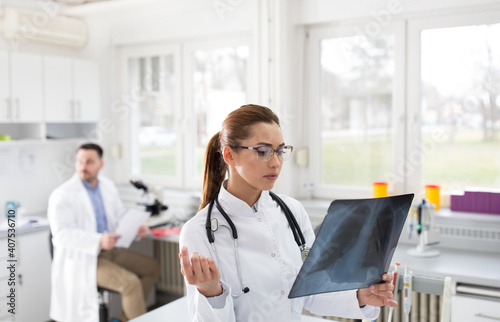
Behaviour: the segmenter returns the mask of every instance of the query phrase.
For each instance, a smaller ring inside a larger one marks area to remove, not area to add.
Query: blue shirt
[[[96,216],[97,232],[100,233],[104,233],[107,229],[107,222],[105,210],[103,201],[99,187],[99,182],[94,189],[89,182],[82,180],[83,183],[89,195],[94,210],[95,218]]]

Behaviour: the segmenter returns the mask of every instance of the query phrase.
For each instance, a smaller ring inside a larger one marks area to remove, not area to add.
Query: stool
[[[101,287],[98,286],[97,290],[99,294],[99,322],[108,322],[109,310],[109,297],[110,293],[120,294],[119,293],[109,289]]]

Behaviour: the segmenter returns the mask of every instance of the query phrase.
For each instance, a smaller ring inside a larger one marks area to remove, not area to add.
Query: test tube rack
[[[410,212],[410,239],[414,229],[417,234],[419,239],[419,242],[415,248],[411,248],[407,250],[408,255],[415,257],[434,257],[439,256],[440,252],[439,250],[432,247],[432,245],[439,243],[439,232],[434,229],[433,220],[434,222],[434,205],[424,199],[421,204],[411,207]]]

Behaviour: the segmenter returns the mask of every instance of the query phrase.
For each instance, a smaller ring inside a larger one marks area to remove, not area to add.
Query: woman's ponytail
[[[203,185],[201,199],[201,203],[199,209],[200,210],[207,206],[218,192],[226,176],[227,166],[223,158],[220,143],[220,132],[217,132],[210,140],[207,147],[204,160],[203,181]]]

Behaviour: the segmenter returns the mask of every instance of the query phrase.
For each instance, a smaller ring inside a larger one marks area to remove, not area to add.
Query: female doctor
[[[384,282],[365,289],[321,294],[292,299],[287,297],[302,264],[301,252],[290,224],[282,209],[269,192],[278,178],[284,160],[288,159],[293,148],[284,143],[278,117],[268,108],[255,105],[245,105],[229,114],[223,122],[221,131],[212,137],[206,149],[202,201],[198,214],[185,224],[180,235],[180,256],[181,271],[186,281],[189,312],[193,321],[300,321],[303,307],[315,314],[363,319],[375,319],[379,313],[379,306],[398,306],[392,297],[391,275],[383,275]],[[296,199],[281,195],[282,199],[295,218],[309,248],[312,244],[315,236],[305,209]],[[229,177],[224,181],[227,171]]]

